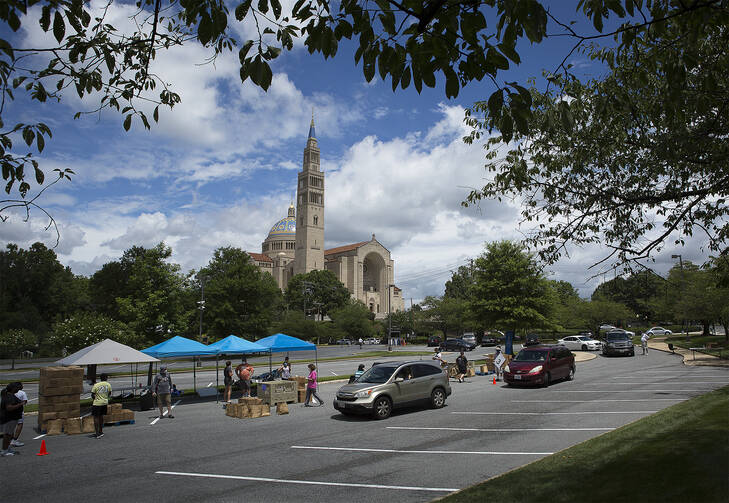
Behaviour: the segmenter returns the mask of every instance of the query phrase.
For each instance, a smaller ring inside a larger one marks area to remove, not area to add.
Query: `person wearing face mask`
[[[172,382],[166,366],[161,366],[159,372],[154,379],[152,385],[153,397],[156,395],[160,414],[160,419],[164,418],[163,409],[165,405],[167,408],[168,418],[173,418],[171,404],[171,394]]]

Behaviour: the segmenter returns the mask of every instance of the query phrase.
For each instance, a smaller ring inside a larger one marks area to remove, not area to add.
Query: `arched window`
[[[318,225],[318,216],[315,215],[313,218],[313,223],[315,226]]]

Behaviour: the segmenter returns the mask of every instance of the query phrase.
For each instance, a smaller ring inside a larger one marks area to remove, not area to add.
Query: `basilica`
[[[373,233],[370,240],[327,249],[324,242],[325,208],[325,175],[320,169],[320,153],[315,133],[314,121],[312,117],[306,148],[304,149],[302,170],[298,174],[296,209],[292,204],[288,209],[288,215],[275,223],[263,243],[261,253],[248,253],[261,270],[271,274],[281,289],[285,289],[289,281],[294,275],[325,269],[333,272],[349,291],[352,297],[364,303],[377,318],[383,318],[390,312],[404,310],[402,291],[394,285],[394,263],[388,249],[378,242]]]

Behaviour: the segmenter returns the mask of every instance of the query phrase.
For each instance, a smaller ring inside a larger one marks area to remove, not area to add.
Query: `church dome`
[[[268,235],[267,239],[274,238],[295,238],[296,222],[293,210],[293,204],[289,209],[288,216],[280,220],[275,224],[272,227]]]

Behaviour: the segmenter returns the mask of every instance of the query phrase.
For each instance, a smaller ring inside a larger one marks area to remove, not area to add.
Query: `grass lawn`
[[[438,500],[450,503],[482,501],[545,502],[703,502],[729,502],[729,386],[678,404],[655,414],[520,468]]]

